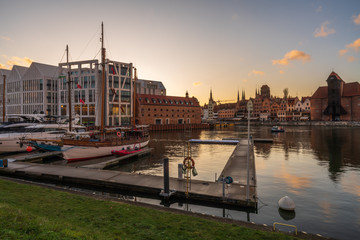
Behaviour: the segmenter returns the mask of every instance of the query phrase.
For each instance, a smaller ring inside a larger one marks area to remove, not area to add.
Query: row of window
[[[153,117],[170,117],[167,113],[166,116],[162,114],[158,115],[157,114],[153,114]],[[187,117],[193,117],[194,119],[195,115],[189,116],[191,115],[187,115]],[[173,113],[171,116],[172,117],[176,117]],[[151,117],[151,114],[148,114],[148,117]],[[181,117],[181,115],[177,115],[177,117]],[[143,118],[145,115],[146,114],[142,114]],[[185,117],[184,113],[182,116],[183,117]]]
[[[145,102],[147,103],[151,103],[149,102],[156,104],[156,103],[165,104],[175,104],[179,105],[177,104],[184,105],[193,105],[195,104],[191,101],[181,100],[163,99],[159,99],[151,98],[151,101],[149,98],[145,98]],[[143,99],[139,98],[140,102],[141,102],[141,100]]]
[[[145,112],[143,111],[147,109],[144,108],[141,108],[141,112]],[[154,107],[153,111],[157,111],[156,107],[155,109]],[[176,112],[180,112],[179,108],[178,110],[177,108]],[[173,109],[170,110],[173,112],[175,112],[175,110]],[[169,111],[169,109],[165,109],[164,111]],[[149,108],[146,110],[151,111],[151,109]],[[183,112],[185,112],[184,108],[182,111]],[[187,111],[188,112],[190,112],[189,108]],[[160,111],[163,111],[163,109],[160,109]],[[192,112],[195,112],[193,109]]]

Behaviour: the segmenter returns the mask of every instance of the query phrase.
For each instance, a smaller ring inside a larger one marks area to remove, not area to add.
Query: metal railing
[[[286,224],[277,222],[274,222],[273,224],[273,228],[274,232],[276,228],[275,229],[275,225],[280,225],[284,226],[291,227],[295,228],[295,233],[297,236],[297,227],[293,225]]]

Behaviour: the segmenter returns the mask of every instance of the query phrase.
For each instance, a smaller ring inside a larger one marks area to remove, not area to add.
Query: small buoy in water
[[[278,202],[279,208],[285,210],[290,211],[294,211],[295,209],[295,204],[293,200],[289,197],[287,196],[285,196],[281,198]]]
[[[31,152],[33,150],[31,146],[28,146],[26,149],[27,152]]]

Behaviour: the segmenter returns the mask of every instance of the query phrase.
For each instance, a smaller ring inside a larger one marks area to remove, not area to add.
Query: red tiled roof
[[[344,84],[343,88],[343,92],[342,96],[346,97],[353,96],[359,96],[360,94],[360,84],[357,82],[351,82],[353,83],[348,83]]]
[[[328,96],[328,87],[326,86],[321,86],[323,87],[319,87],[316,91],[316,92],[310,97],[314,99],[315,98],[327,98]]]
[[[198,100],[194,97],[190,98],[173,96],[154,95],[144,94],[137,94],[137,101],[144,105],[154,105],[175,106],[187,106],[198,107],[200,106]]]
[[[330,75],[329,74],[329,78],[330,76],[334,76],[339,80],[343,81],[338,74],[333,71],[332,71]]]

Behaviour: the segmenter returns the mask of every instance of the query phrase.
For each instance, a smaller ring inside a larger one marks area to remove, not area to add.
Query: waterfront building
[[[270,87],[267,85],[263,85],[260,90],[261,94],[260,94],[263,99],[267,99],[268,98],[269,100],[270,96]]]
[[[312,96],[310,101],[311,103],[311,120],[322,121],[360,121],[360,86],[359,82],[345,83],[337,73],[331,72],[326,81],[328,85],[319,87],[316,91]]]
[[[6,86],[6,82],[9,77],[11,73],[11,71],[6,69],[0,69],[0,78],[1,76],[0,83],[0,104],[1,102],[0,106],[1,120],[2,122],[3,113],[6,114],[6,112],[3,112],[3,107],[5,101],[6,104],[7,98],[6,90],[7,92]],[[5,83],[5,96],[4,93],[4,81]]]
[[[71,70],[71,79],[72,113],[80,115],[80,122],[85,125],[100,125],[101,117],[100,105],[101,103],[101,87],[102,71],[99,67],[98,60],[86,60],[59,64],[62,80],[60,84],[60,101],[59,108],[62,116],[69,115],[67,95],[68,90],[67,83],[67,67],[69,66]],[[129,125],[133,114],[133,106],[132,102],[133,96],[133,73],[132,63],[124,63],[107,59],[105,65],[105,105],[104,110],[105,114],[104,125],[111,126]]]
[[[228,119],[232,119],[236,116],[236,112],[237,112],[235,108],[230,108],[232,109],[222,109],[218,111],[217,110],[218,115],[218,119],[222,119],[224,120]]]
[[[59,63],[59,66],[55,66],[33,62],[29,68],[17,66],[14,66],[6,78],[6,114],[7,118],[20,114],[28,115],[36,113],[43,113],[51,115],[69,116],[68,89],[68,67],[70,67],[70,74],[72,111],[72,116],[79,115],[81,123],[85,125],[100,125],[101,83],[102,70],[99,66],[98,60],[87,60],[67,63]],[[131,117],[133,116],[133,81],[132,64],[114,61],[107,59],[105,65],[105,115],[104,124],[110,126],[117,126],[130,124]]]
[[[213,99],[212,96],[212,89],[210,89],[210,96],[208,104],[208,119],[210,120],[214,119],[214,105],[216,105],[216,104]]]
[[[160,81],[147,80],[141,79],[137,79],[136,82],[136,94],[141,94],[158,95],[162,95],[166,96],[166,89],[162,82]]]
[[[201,108],[197,99],[198,98],[193,97],[189,98],[190,97],[165,96],[159,95],[137,94],[136,99],[136,122],[139,124],[146,124],[150,125],[155,124],[157,125],[162,124],[201,124]]]

